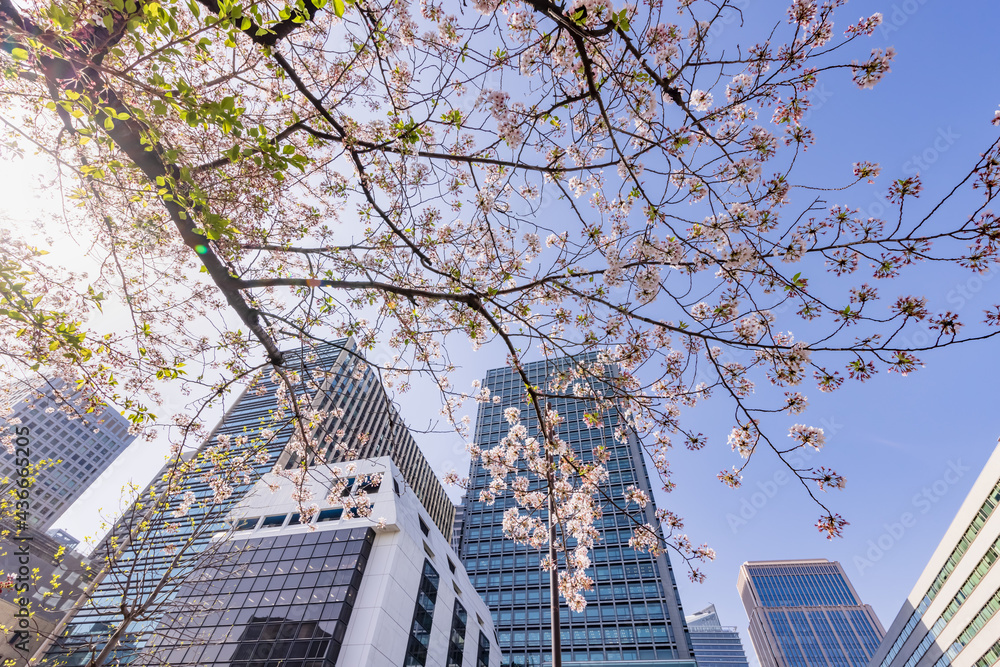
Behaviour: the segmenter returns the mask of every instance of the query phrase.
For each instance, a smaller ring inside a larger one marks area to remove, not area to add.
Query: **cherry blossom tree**
[[[924,351],[997,335],[1000,305],[968,323],[890,281],[919,263],[941,262],[984,273],[995,263],[1000,227],[989,207],[998,189],[998,143],[989,144],[937,203],[918,207],[922,181],[915,175],[889,184],[890,217],[874,219],[851,207],[848,190],[875,181],[881,168],[860,156],[837,182],[810,183],[795,166],[815,139],[805,119],[819,80],[841,77],[870,89],[889,73],[895,51],[865,44],[882,19],[878,14],[844,24],[842,1],[794,0],[768,32],[745,35],[742,11],[729,0],[621,3],[605,0],[384,3],[350,0],[257,3],[228,0],[2,0],[4,149],[9,156],[31,151],[52,162],[52,194],[64,204],[59,222],[100,264],[90,282],[54,271],[37,248],[8,232],[0,270],[4,361],[9,373],[43,371],[88,383],[111,400],[126,399],[137,429],[152,421],[146,408],[166,380],[211,392],[254,371],[255,358],[281,373],[285,340],[304,345],[352,334],[364,349],[385,344],[396,356],[378,365],[387,384],[405,392],[417,374],[429,374],[443,395],[443,413],[466,435],[468,402],[494,400],[482,387],[455,387],[448,347],[460,340],[503,348],[515,370],[528,360],[596,352],[597,357],[534,387],[521,372],[540,437],[530,437],[518,414],[509,414],[510,433],[498,449],[469,448],[494,473],[493,493],[512,486],[522,506],[506,522],[511,537],[555,551],[571,537],[577,545],[552,572],[568,602],[579,610],[601,502],[645,504],[645,493],[608,497],[601,451],[585,462],[560,439],[560,417],[546,402],[567,392],[588,403],[593,428],[609,410],[626,418],[617,438],[639,433],[666,490],[670,489],[669,451],[676,443],[696,450],[711,444],[683,422],[683,410],[713,395],[732,406],[731,446],[737,464],[718,478],[733,488],[760,449],[781,460],[821,509],[817,527],[832,538],[846,525],[819,492],[845,485],[838,472],[794,464],[793,452],[825,444],[821,428],[791,422],[784,436],[772,426],[777,415],[799,415],[807,409],[806,384],[826,393],[879,372],[908,373],[920,368]],[[689,562],[712,556],[683,536],[681,519],[663,509],[656,527],[637,519],[632,543],[647,550],[671,546]],[[520,464],[547,484],[541,498],[514,474]],[[904,341],[925,322],[938,338],[918,349]],[[305,413],[299,447],[316,447]],[[961,216],[940,214],[953,203],[965,207]]]

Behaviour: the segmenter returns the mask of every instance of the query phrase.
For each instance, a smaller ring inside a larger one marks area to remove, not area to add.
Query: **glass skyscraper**
[[[687,617],[686,619],[694,654],[699,667],[748,667],[748,661],[737,628],[732,626],[722,626],[714,605],[708,607]]]
[[[328,460],[339,459],[334,448],[340,439],[349,445],[357,459],[391,455],[407,485],[413,489],[431,519],[444,534],[451,535],[454,507],[372,371],[358,359],[353,340],[346,340],[285,353],[284,370],[294,373],[296,395],[307,395],[312,406],[328,411],[328,420],[317,428],[320,443],[330,434]],[[182,521],[177,521],[168,510],[132,544],[127,522],[121,521],[95,552],[97,559],[116,549],[123,548],[87,599],[79,605],[45,658],[47,665],[84,665],[99,652],[122,623],[121,604],[140,604],[159,588],[158,599],[151,609],[166,604],[182,582],[185,568],[172,565],[172,549],[192,527],[202,525],[192,551],[201,551],[215,532],[226,530],[224,516],[252,487],[253,479],[236,488],[223,507],[216,506],[209,521],[199,520],[205,509],[196,501]],[[280,417],[277,379],[270,373],[262,373],[234,404],[199,450],[202,454],[217,443],[217,436],[256,438],[266,429],[276,433],[267,443],[268,460],[255,463],[257,475],[268,472],[276,464],[288,468],[297,462],[285,448],[293,432],[290,410]],[[127,623],[123,639],[108,663],[128,664],[142,658],[145,645],[160,619],[152,611],[141,620]],[[216,493],[203,475],[211,464],[205,459],[195,459],[200,467],[188,476],[183,488],[200,500],[210,498]],[[172,496],[171,507],[182,503],[183,492]],[[112,540],[125,547],[110,546]],[[164,585],[165,575],[172,581]],[[157,480],[153,489],[163,485]]]
[[[669,557],[633,550],[629,545],[631,521],[623,511],[607,505],[601,521],[602,539],[592,550],[590,575],[595,582],[583,613],[572,613],[564,603],[559,607],[563,663],[600,661],[663,664],[665,660],[694,662]],[[551,627],[548,574],[539,567],[543,552],[503,537],[502,519],[505,509],[516,505],[511,490],[498,494],[493,505],[480,501],[480,491],[489,486],[489,473],[474,460],[471,466],[460,553],[471,580],[492,611],[505,666],[539,666],[551,663]],[[584,462],[593,460],[593,449],[604,445],[611,453],[609,495],[621,499],[627,486],[634,485],[652,495],[641,448],[633,433],[623,445],[612,437],[620,419],[615,414],[604,416],[603,428],[587,428],[583,414],[595,410],[590,402],[562,396],[547,401],[565,419],[558,432]],[[524,398],[522,379],[510,368],[489,370],[483,384],[500,401],[480,404],[476,428],[476,443],[484,450],[498,445],[510,428],[503,415],[505,408],[518,406],[529,436],[537,436],[537,425]],[[545,387],[551,373],[576,362],[566,359],[525,365],[530,383]],[[646,520],[655,526],[652,502],[646,509]]]
[[[739,574],[738,589],[750,621],[750,635],[761,667],[865,667],[876,651],[885,633],[879,620],[870,606],[862,603],[839,562],[822,559],[761,561],[743,563]]]

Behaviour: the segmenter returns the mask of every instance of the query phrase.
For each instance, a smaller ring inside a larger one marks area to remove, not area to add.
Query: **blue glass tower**
[[[761,667],[865,667],[876,651],[885,633],[871,606],[862,603],[839,562],[822,559],[748,562],[742,565],[737,586],[750,621],[750,633]]]
[[[630,520],[623,510],[607,505],[601,521],[603,540],[593,548],[590,575],[595,582],[583,613],[572,613],[565,604],[559,606],[563,663],[607,661],[613,664],[663,664],[678,661],[694,664],[672,568],[666,555],[656,556],[630,548]],[[474,584],[492,611],[505,666],[539,666],[551,663],[551,627],[548,574],[540,569],[541,552],[503,537],[502,518],[505,509],[516,505],[511,490],[499,494],[492,505],[479,500],[480,493],[489,483],[489,473],[473,461],[465,506],[460,555]],[[649,493],[650,487],[641,447],[633,433],[623,445],[612,437],[619,420],[618,415],[605,415],[603,428],[590,428],[584,424],[584,413],[595,411],[591,402],[558,396],[547,401],[564,419],[558,434],[571,446],[581,461],[593,461],[595,447],[604,446],[611,452],[609,493],[612,498],[623,499],[626,487],[634,485]],[[502,415],[507,407],[519,407],[529,436],[537,436],[537,426],[524,397],[522,378],[510,368],[489,370],[483,384],[499,402],[481,404],[477,417],[476,442],[483,449],[494,447],[507,435],[509,426]],[[576,362],[568,358],[526,365],[525,370],[532,385],[545,386],[552,372]],[[651,502],[645,519],[655,525]]]

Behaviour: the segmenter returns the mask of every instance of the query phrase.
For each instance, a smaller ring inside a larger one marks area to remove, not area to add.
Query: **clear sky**
[[[657,495],[657,503],[684,516],[692,539],[709,543],[719,553],[704,584],[690,584],[678,567],[682,603],[689,614],[715,602],[723,624],[740,626],[751,662],[755,662],[735,584],[739,565],[746,560],[818,557],[841,561],[863,600],[872,605],[887,628],[1000,436],[1000,413],[995,386],[1000,373],[1000,355],[994,342],[924,354],[927,367],[907,377],[879,375],[864,385],[853,384],[831,395],[809,390],[810,408],[800,421],[826,429],[827,446],[814,460],[846,475],[847,489],[827,495],[831,508],[851,522],[843,538],[829,541],[812,526],[819,513],[797,486],[781,476],[776,460],[758,456],[745,476],[742,490],[729,491],[716,480],[716,473],[738,461],[725,442],[730,427],[728,405],[706,405],[688,415],[712,443],[703,451],[674,450],[674,493]],[[870,205],[891,180],[920,170],[926,190],[920,202],[929,202],[953,183],[996,137],[998,128],[988,124],[1000,100],[999,4],[983,0],[959,3],[930,0],[850,2],[840,13],[839,30],[860,17],[880,10],[886,21],[869,42],[873,49],[892,45],[899,51],[889,76],[873,90],[859,91],[841,71],[819,86],[808,122],[818,138],[799,166],[817,182],[830,172],[842,183],[851,163],[861,158],[883,163],[879,184],[843,202],[863,207]],[[967,319],[978,319],[983,308],[1000,301],[1000,280],[937,267],[920,267],[902,278],[929,297],[931,310],[952,309]],[[164,447],[142,443],[134,445],[57,524],[79,537],[93,533],[97,506],[112,510],[117,489],[129,478],[144,484],[159,466]],[[430,460],[439,471],[469,466],[456,436],[424,434],[419,437]],[[475,355],[466,349],[451,349],[455,361],[464,364],[455,384],[467,383],[504,360],[489,347]],[[403,414],[414,428],[423,428],[438,410],[426,391],[398,397]],[[739,1],[750,27],[770,25],[787,4],[761,0]],[[900,532],[894,526],[905,512],[915,516],[915,525]],[[161,411],[166,416],[181,404]]]

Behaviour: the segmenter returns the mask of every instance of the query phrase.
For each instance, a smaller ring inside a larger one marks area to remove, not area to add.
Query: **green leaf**
[[[335,14],[339,17],[343,17],[345,13],[346,9],[345,5],[344,0],[333,0],[334,4],[334,8]]]
[[[28,52],[24,49],[20,48],[13,48],[11,51],[11,56],[16,60],[27,60],[29,56]]]

